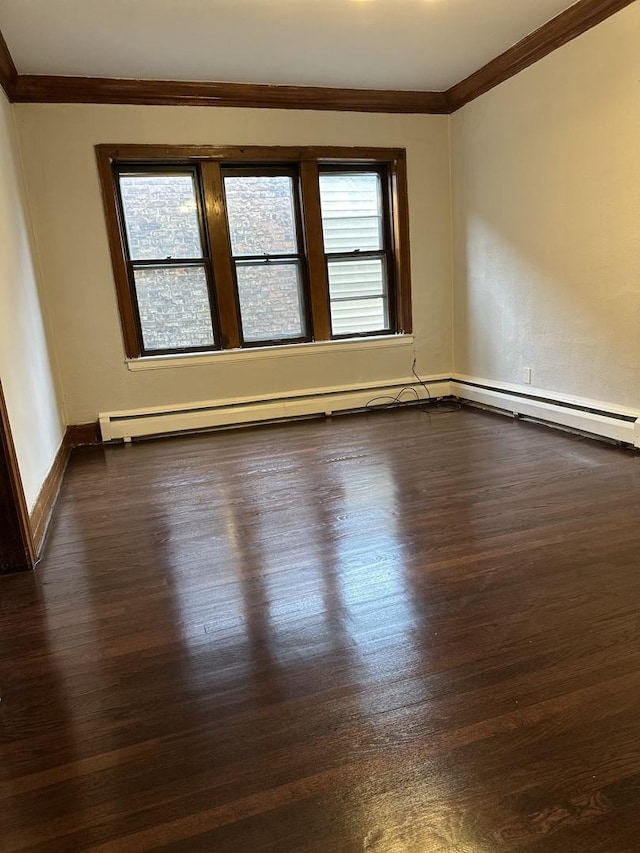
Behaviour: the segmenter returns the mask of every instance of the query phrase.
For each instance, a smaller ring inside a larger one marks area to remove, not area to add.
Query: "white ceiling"
[[[0,0],[0,26],[20,73],[307,85],[383,89],[443,90],[449,88],[572,4],[572,0]]]

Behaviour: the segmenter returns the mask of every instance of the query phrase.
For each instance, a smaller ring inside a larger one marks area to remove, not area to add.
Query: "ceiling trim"
[[[450,111],[445,92],[343,89],[337,88],[209,82],[194,82],[28,75],[20,75],[12,100],[19,102],[133,104],[210,106],[352,111],[391,113],[445,114]]]
[[[37,75],[19,75],[0,31],[0,82],[10,101],[20,103],[75,103],[208,106],[349,111],[377,113],[450,114],[500,84],[631,4],[634,0],[579,0],[575,4],[551,20],[483,67],[445,92],[378,90],[209,82],[172,81]]]
[[[491,62],[448,90],[447,97],[452,113],[466,104],[500,84],[595,26],[636,0],[581,0],[523,39]]]
[[[11,102],[12,102],[18,78],[18,74],[11,55],[1,32],[0,33],[0,85]]]

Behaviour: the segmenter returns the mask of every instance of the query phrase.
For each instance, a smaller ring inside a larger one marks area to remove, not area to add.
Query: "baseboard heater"
[[[567,429],[596,436],[640,448],[640,412],[616,407],[614,411],[602,402],[575,398],[557,399],[540,393],[529,393],[509,388],[500,388],[477,379],[471,380],[457,377],[451,380],[451,393],[461,400],[466,401]]]
[[[102,441],[109,441],[158,436],[180,432],[191,432],[263,422],[269,422],[361,410],[387,397],[393,399],[402,392],[401,400],[408,403],[427,399],[427,392],[424,386],[412,378],[393,380],[384,384],[367,384],[311,390],[284,395],[268,395],[262,398],[235,398],[219,401],[207,401],[181,406],[101,413],[99,417]],[[424,381],[432,398],[441,398],[451,395],[451,383],[447,377],[428,377]]]
[[[182,432],[189,432],[362,410],[379,398],[395,398],[401,393],[403,403],[427,399],[426,388],[411,377],[387,382],[309,390],[285,395],[267,395],[261,398],[233,398],[225,400],[199,402],[187,405],[101,413],[99,418],[102,441],[128,440]],[[552,397],[544,392],[530,393],[509,387],[500,387],[476,378],[426,377],[424,381],[432,398],[436,399],[454,396],[461,400],[579,432],[640,448],[640,412],[621,408],[609,408],[605,403],[573,397],[562,399]]]

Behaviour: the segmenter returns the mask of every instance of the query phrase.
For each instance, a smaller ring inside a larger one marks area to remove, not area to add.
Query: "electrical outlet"
[[[524,368],[523,374],[523,378],[524,384],[531,385],[532,377],[532,373],[531,368]]]

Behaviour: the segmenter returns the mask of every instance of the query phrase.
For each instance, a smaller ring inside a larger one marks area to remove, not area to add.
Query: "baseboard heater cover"
[[[593,401],[573,398],[572,402],[519,392],[499,388],[479,380],[472,382],[452,378],[451,385],[452,394],[462,400],[476,403],[572,430],[593,435],[640,448],[640,412],[633,412],[629,410],[609,411],[604,409],[605,404]]]
[[[99,415],[101,435],[104,442],[156,436],[179,432],[193,432],[222,427],[283,420],[301,417],[327,415],[335,413],[361,410],[378,397],[395,397],[404,389],[408,389],[402,398],[409,403],[416,394],[423,400],[427,399],[426,389],[412,377],[405,380],[393,380],[384,384],[369,384],[304,392],[282,396],[268,396],[262,399],[239,398],[220,401],[201,402],[182,406],[103,413]],[[424,381],[432,398],[451,396],[451,383],[447,377],[428,377]]]
[[[215,428],[361,410],[375,398],[387,396],[393,398],[403,389],[408,389],[404,398],[409,402],[414,391],[424,400],[427,396],[424,388],[412,377],[387,382],[311,390],[280,396],[273,395],[262,398],[235,398],[219,401],[207,401],[178,406],[101,413],[99,417],[102,441],[126,440],[182,432],[202,431]],[[457,377],[433,376],[424,380],[433,399],[454,396],[461,400],[486,406],[640,448],[640,412],[627,409],[607,410],[605,403],[580,398],[556,399],[544,392],[531,393],[497,386],[486,380]]]

